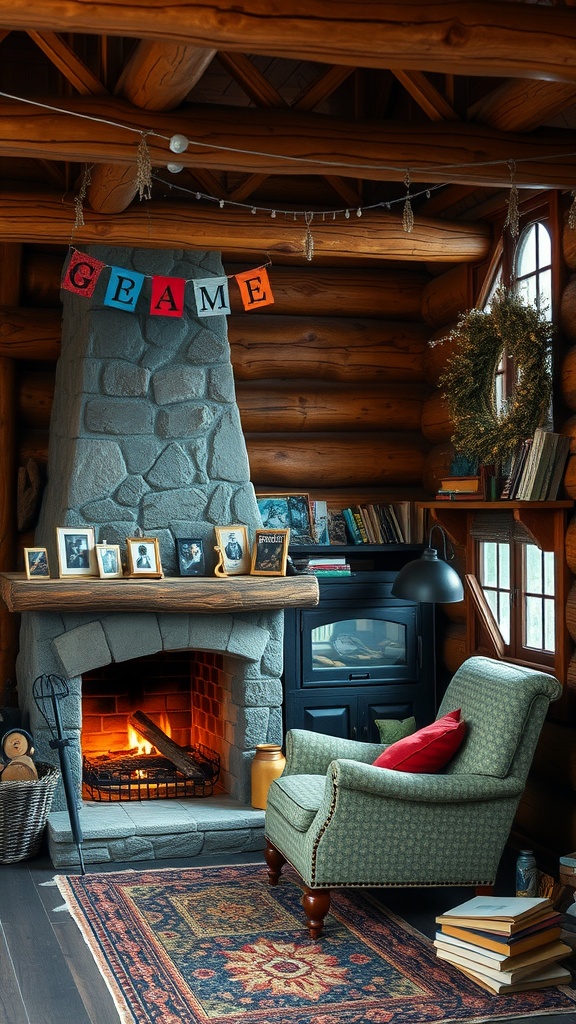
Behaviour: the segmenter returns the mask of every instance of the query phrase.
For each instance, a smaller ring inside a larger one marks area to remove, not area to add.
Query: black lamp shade
[[[456,571],[444,561],[438,558],[436,549],[427,547],[420,558],[406,564],[399,572],[392,587],[392,595],[407,600],[418,602],[441,603],[455,603],[461,601],[464,595],[462,582]]]

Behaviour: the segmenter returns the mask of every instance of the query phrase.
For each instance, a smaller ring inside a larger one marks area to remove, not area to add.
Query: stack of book
[[[355,544],[363,543],[380,545],[390,543],[410,543],[412,531],[411,526],[411,513],[410,502],[405,501],[385,504],[354,505],[342,510],[343,515],[351,542]]]
[[[455,500],[459,501],[466,500],[479,501],[484,499],[483,487],[480,475],[471,475],[467,476],[449,476],[442,479],[436,495],[437,500]]]
[[[478,896],[435,918],[439,927],[434,943],[439,958],[453,965],[469,978],[492,993],[513,992],[570,983],[572,973],[558,962],[571,954],[571,947],[560,940],[562,914],[555,911],[551,900],[547,898],[503,897]]]
[[[562,482],[565,465],[569,454],[570,440],[568,436],[537,428],[533,437],[524,442],[515,453],[509,475],[500,498],[532,501],[549,500],[556,500]]]
[[[341,556],[327,556],[325,557],[311,557],[308,561],[306,572],[321,577],[330,577],[351,576],[351,568],[345,557]]]

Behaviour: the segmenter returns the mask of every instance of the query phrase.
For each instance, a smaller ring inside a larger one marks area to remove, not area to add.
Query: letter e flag
[[[145,279],[144,275],[132,270],[126,270],[112,265],[111,273],[104,300],[105,305],[134,312],[139,295]]]
[[[235,276],[241,295],[245,310],[248,311],[255,308],[264,306],[275,303],[271,290],[267,272],[263,267],[256,270],[244,272]]]
[[[150,314],[163,316],[178,317],[183,316],[184,306],[185,279],[161,276],[152,276],[152,290],[150,306]]]
[[[83,296],[91,297],[101,272],[106,265],[102,262],[76,250],[73,253],[62,281],[62,288]]]

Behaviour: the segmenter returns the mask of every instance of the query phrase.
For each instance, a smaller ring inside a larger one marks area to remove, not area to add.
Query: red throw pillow
[[[466,729],[466,723],[460,719],[460,708],[447,714],[440,719],[412,734],[388,746],[373,763],[377,767],[386,768],[414,773],[433,773],[443,768],[454,755],[463,741]]]

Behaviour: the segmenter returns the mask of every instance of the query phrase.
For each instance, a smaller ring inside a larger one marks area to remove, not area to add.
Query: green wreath
[[[439,381],[454,424],[452,440],[457,453],[485,464],[504,464],[520,443],[531,435],[546,417],[551,399],[551,344],[554,328],[535,307],[525,305],[517,295],[505,289],[499,289],[493,298],[490,310],[472,309],[461,316],[455,328],[439,342],[454,340],[458,345],[448,360]],[[495,375],[504,350],[513,358],[516,370],[516,380],[512,394],[501,411],[497,411],[495,401]]]

